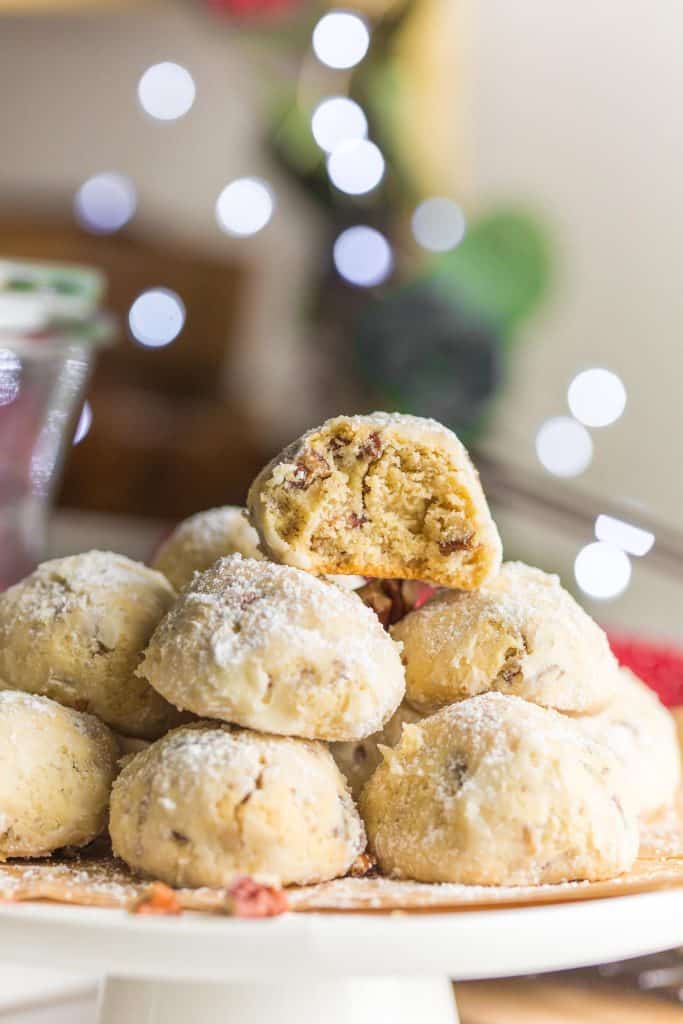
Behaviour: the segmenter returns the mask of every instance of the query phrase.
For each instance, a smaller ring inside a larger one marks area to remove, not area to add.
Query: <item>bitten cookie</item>
[[[396,746],[400,740],[404,723],[413,724],[421,720],[425,716],[410,707],[407,703],[402,703],[383,729],[362,740],[351,742],[330,743],[330,750],[338,766],[347,780],[353,795],[357,799],[363,787],[382,760],[380,745],[391,747]]]
[[[561,586],[558,577],[520,563],[505,563],[497,577],[476,593],[442,592],[391,628],[391,635],[404,644],[403,657],[406,668],[407,701],[424,713],[486,691],[496,690],[566,712],[587,713],[602,710],[616,692],[617,665],[604,632]]]
[[[250,488],[248,499],[249,516],[259,535],[262,549],[275,561],[316,573],[346,573],[387,578],[419,579],[465,589],[476,588],[499,570],[502,548],[476,472],[464,447],[453,433],[434,421],[398,414],[376,413],[365,416],[339,416],[312,430],[293,443],[264,468]]]
[[[681,761],[675,720],[650,688],[627,669],[623,668],[619,670],[616,693],[604,711],[597,715],[576,717],[575,722],[592,738],[607,745],[621,762],[640,813],[645,816],[652,814],[672,805],[681,781]]]
[[[143,650],[159,620],[173,603],[175,593],[163,575],[123,556],[107,552],[95,551],[43,563],[29,576],[0,595],[0,677],[7,688],[45,695],[67,706],[95,714],[114,729],[130,736],[154,738],[183,720],[177,711],[135,673]]]
[[[324,744],[259,734],[216,723],[200,723],[177,729],[136,756],[123,769],[112,792],[110,830],[114,850],[131,868],[175,886],[225,886],[238,874],[275,876],[282,884],[319,882],[343,875],[366,845],[363,825],[342,776]]]
[[[225,506],[211,509],[198,513],[181,522],[159,549],[153,563],[153,568],[165,575],[178,592],[191,580],[195,572],[205,571],[219,558],[236,553],[248,558],[260,559],[264,558],[258,547],[258,535],[246,519],[246,510],[236,506]],[[364,578],[359,576],[332,576],[333,581],[349,589],[355,589],[364,585]]]
[[[398,747],[382,749],[384,759],[362,791],[360,804],[371,848],[385,874],[422,881],[494,885],[531,885],[581,879],[596,880],[614,877],[633,866],[639,842],[636,807],[617,757],[605,746],[594,742],[569,718],[514,697],[490,693],[453,705],[414,725],[405,726]]]
[[[361,739],[382,727],[404,697],[404,677],[398,645],[386,634],[374,613],[352,593],[293,568],[234,555],[221,560],[195,578],[154,632],[139,671],[154,688],[179,707],[261,731],[324,740]]]
[[[7,690],[0,693],[0,858],[46,856],[62,846],[83,846],[98,836],[106,825],[109,796],[116,769],[119,750],[111,731],[94,717],[65,708],[48,698]]]
[[[153,568],[162,573],[178,591],[190,581],[195,571],[203,571],[210,567],[217,559],[235,553],[251,558],[263,558],[258,549],[258,536],[247,520],[245,510],[235,505],[208,509],[182,521],[158,550],[153,563]]]

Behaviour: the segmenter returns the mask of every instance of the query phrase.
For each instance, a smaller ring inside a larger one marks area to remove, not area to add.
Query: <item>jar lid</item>
[[[7,259],[0,259],[0,332],[9,331],[20,334],[33,334],[55,328],[87,323],[94,318],[105,289],[105,278],[99,271],[86,266]]]

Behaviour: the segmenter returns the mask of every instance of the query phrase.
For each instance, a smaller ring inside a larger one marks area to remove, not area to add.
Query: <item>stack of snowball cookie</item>
[[[501,563],[501,544],[475,470],[455,434],[434,421],[392,413],[332,418],[293,443],[264,468],[250,488],[247,511],[230,507],[203,512],[181,524],[159,551],[153,568],[100,550],[47,562],[0,597],[0,858],[33,857],[87,844],[109,827],[114,852],[137,873],[177,886],[224,886],[244,874],[300,885],[344,876],[365,849],[384,875],[427,882],[522,885],[615,877],[631,867],[638,853],[640,823],[672,807],[681,777],[674,721],[646,686],[616,664],[603,632],[553,577],[520,563]],[[420,605],[419,585],[408,581],[428,581],[437,591]]]

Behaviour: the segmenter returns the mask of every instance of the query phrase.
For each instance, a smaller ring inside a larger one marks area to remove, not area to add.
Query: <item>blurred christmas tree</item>
[[[506,356],[525,319],[534,312],[549,285],[549,248],[542,226],[530,213],[508,206],[478,214],[466,210],[469,172],[465,155],[463,40],[467,38],[466,5],[447,0],[357,0],[352,10],[323,9],[289,0],[209,0],[212,7],[242,21],[249,19],[274,43],[298,55],[297,79],[276,82],[269,126],[269,144],[276,158],[320,210],[330,231],[309,310],[319,343],[329,348],[329,360],[344,394],[355,393],[360,407],[379,405],[439,418],[470,438],[480,429],[505,377]]]

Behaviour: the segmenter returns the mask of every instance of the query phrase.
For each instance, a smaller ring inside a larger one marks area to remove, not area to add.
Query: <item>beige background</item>
[[[683,7],[674,0],[598,0],[593,4],[537,0],[468,0],[471,28],[463,44],[471,84],[466,92],[476,196],[462,197],[471,209],[504,199],[526,202],[546,219],[554,238],[558,270],[553,298],[529,327],[511,362],[511,379],[486,444],[497,455],[537,470],[534,436],[544,418],[566,412],[566,388],[574,372],[588,365],[605,365],[620,373],[630,394],[625,416],[614,426],[594,431],[595,462],[576,485],[598,495],[639,500],[657,517],[677,525],[683,496],[683,476],[678,469],[683,408],[679,397],[683,352],[678,336],[683,304],[680,262],[683,208],[679,201],[683,148],[678,107],[683,91],[683,62],[680,58]],[[275,437],[292,433],[315,416],[312,361],[305,355],[297,316],[308,275],[318,259],[317,240],[321,228],[308,204],[269,167],[262,150],[259,105],[265,103],[264,55],[257,46],[237,45],[236,29],[190,13],[189,5],[167,2],[158,10],[90,17],[5,19],[0,22],[0,194],[4,200],[69,204],[75,188],[91,173],[112,169],[130,174],[139,188],[139,224],[159,233],[199,240],[215,252],[238,250],[256,267],[251,310],[243,325],[245,360],[227,374],[226,387],[247,388],[262,405]],[[272,225],[256,238],[235,243],[219,232],[212,213],[216,195],[231,178],[258,173],[274,181],[280,204]],[[153,62],[174,59],[192,70],[197,84],[197,102],[188,117],[168,125],[148,120],[137,107],[135,88],[140,73]],[[679,634],[678,581],[666,582],[639,563],[633,588],[620,600],[597,608],[602,616]],[[569,580],[575,551],[592,537],[556,535],[542,524],[502,517],[509,549],[563,569]]]

